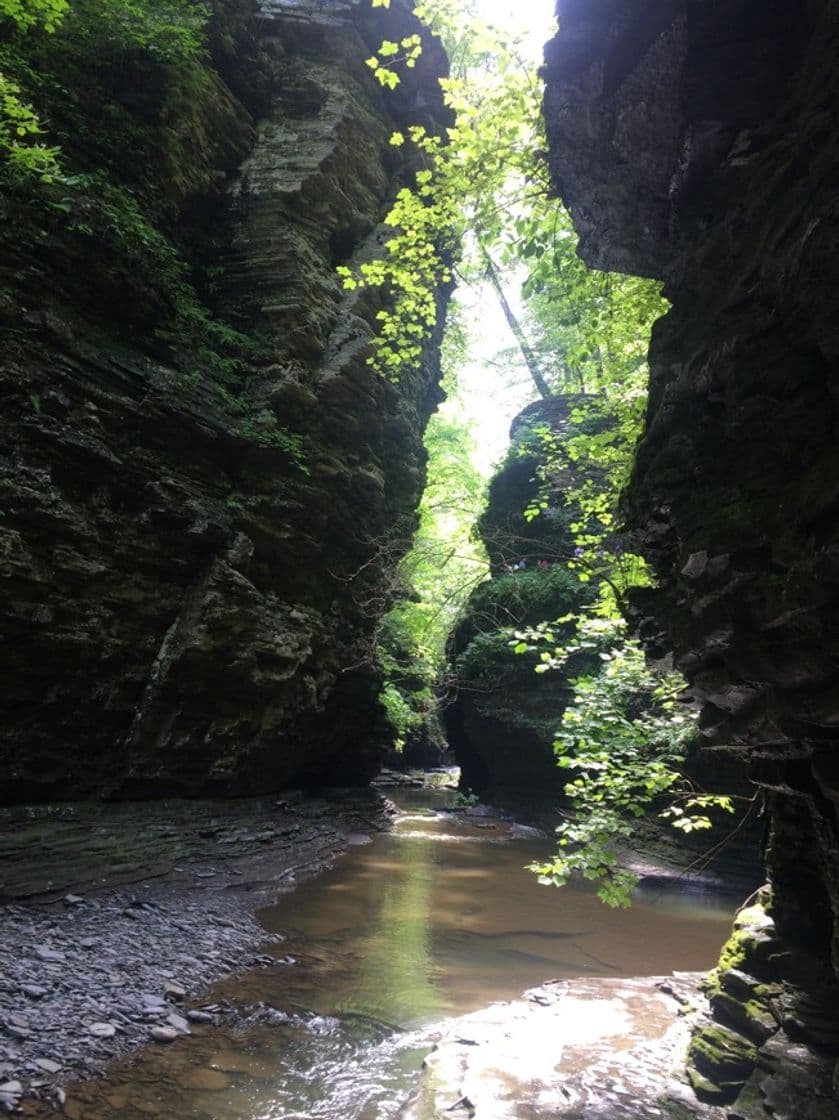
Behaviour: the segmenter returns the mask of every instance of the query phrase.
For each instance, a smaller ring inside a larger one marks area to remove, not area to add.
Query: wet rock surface
[[[292,968],[295,962],[255,919],[254,910],[300,879],[329,865],[345,846],[382,827],[388,817],[388,804],[374,793],[335,793],[330,800],[290,794],[284,802],[189,803],[139,806],[42,806],[5,812],[1,844],[5,896],[22,900],[0,907],[0,1108],[13,1109],[22,1098],[35,1096],[61,1105],[64,1085],[75,1079],[97,1076],[117,1056],[149,1041],[163,1045],[232,1013],[230,1005],[193,1006],[196,996],[212,982],[249,967]]]
[[[447,1117],[493,1120],[536,1120],[547,1115],[576,1120],[762,1120],[768,1114],[787,1120],[835,1120],[831,1083],[832,1062],[783,1035],[757,1050],[739,1033],[710,1025],[710,1010],[704,990],[708,984],[700,973],[675,973],[665,977],[553,981],[526,992],[520,1001],[497,1004],[451,1022],[425,1063],[422,1083],[403,1120],[442,1120]],[[718,1089],[713,1094],[696,1070],[697,1038],[703,1039],[706,1052],[714,1054],[716,1077],[722,1069],[748,1083],[734,1105]],[[786,1053],[795,1064],[795,1080],[776,1075]]]
[[[835,1018],[839,987],[830,970],[816,957],[790,952],[771,917],[771,893],[765,887],[738,913],[730,939],[724,946],[718,967],[700,985],[709,1002],[694,1027],[687,1056],[687,1074],[690,1085],[701,1100],[726,1106],[733,1120],[759,1120],[767,1115],[804,1120],[833,1120],[839,1113],[834,1094],[834,1069],[839,1052],[839,1031]]]
[[[681,1086],[671,1084],[675,1062],[684,1054],[689,1036],[688,1017],[683,1014],[694,999],[699,974],[683,973],[661,978],[554,981],[525,993],[520,1001],[495,1005],[455,1021],[425,1062],[423,1086],[404,1116],[406,1120],[434,1120],[445,1117],[473,1117],[477,1120],[533,1120],[542,1116],[620,1120],[657,1120],[664,1116],[705,1117],[723,1120],[724,1112],[692,1100],[680,1113],[670,1094],[681,1095]]]

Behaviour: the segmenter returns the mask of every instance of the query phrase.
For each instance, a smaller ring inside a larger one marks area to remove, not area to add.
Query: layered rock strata
[[[411,159],[388,143],[394,128],[445,121],[436,78],[446,69],[439,43],[428,41],[421,59],[392,94],[383,91],[364,62],[383,38],[397,39],[420,29],[404,2],[387,11],[341,2],[266,3],[261,11],[227,0],[215,6],[214,69],[192,120],[178,118],[181,105],[151,105],[159,76],[138,85],[129,65],[108,74],[115,104],[75,107],[73,112],[126,113],[177,157],[125,169],[167,202],[171,231],[204,279],[205,309],[188,307],[196,336],[186,337],[155,272],[144,278],[110,241],[109,212],[100,233],[83,214],[20,208],[3,253],[2,308],[9,342],[4,351],[0,539],[3,652],[2,798],[255,792],[322,780],[333,784],[365,781],[378,766],[378,667],[372,651],[376,620],[386,608],[392,568],[409,539],[424,478],[423,428],[438,398],[435,338],[420,363],[392,385],[366,365],[379,296],[344,292],[334,268],[381,254],[384,218],[397,190],[411,181]],[[253,341],[233,363],[202,347],[209,315],[215,341],[237,330]]]
[[[561,33],[548,48],[545,110],[554,182],[581,235],[581,253],[588,264],[661,278],[673,307],[653,332],[649,407],[626,508],[641,549],[654,565],[661,585],[638,604],[642,627],[654,649],[670,648],[703,704],[703,727],[710,740],[745,759],[768,810],[767,868],[773,887],[774,980],[794,979],[806,993],[829,991],[839,959],[839,832],[837,828],[839,691],[836,650],[839,621],[836,490],[839,444],[836,439],[837,363],[836,315],[839,155],[835,125],[838,99],[839,4],[822,0],[803,6],[742,0],[722,6],[679,0],[587,3],[565,0],[559,4]],[[827,1055],[839,1056],[835,1030],[823,1024],[818,1038],[802,1027],[795,1036]]]

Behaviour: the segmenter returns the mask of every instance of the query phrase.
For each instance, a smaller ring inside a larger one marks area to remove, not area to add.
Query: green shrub
[[[479,585],[467,604],[466,616],[474,631],[494,629],[501,626],[532,625],[541,621],[552,619],[578,609],[593,593],[581,584],[576,575],[559,564],[546,567],[533,567],[496,577]]]

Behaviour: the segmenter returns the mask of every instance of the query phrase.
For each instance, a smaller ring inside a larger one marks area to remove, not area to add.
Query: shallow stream
[[[444,791],[401,791],[394,831],[371,839],[360,836],[333,870],[303,884],[260,915],[267,929],[283,937],[266,950],[285,962],[238,977],[213,990],[213,998],[253,1009],[235,1026],[194,1027],[193,1035],[168,1046],[152,1046],[116,1068],[109,1080],[76,1086],[67,1101],[67,1113],[78,1120],[155,1117],[161,1120],[396,1120],[416,1081],[421,1061],[439,1033],[441,1021],[498,1000],[507,1000],[550,978],[585,976],[641,976],[712,967],[730,926],[734,901],[683,889],[641,893],[630,911],[609,911],[589,890],[567,887],[560,892],[540,886],[523,865],[550,853],[551,842],[497,818],[446,811],[454,795]]]

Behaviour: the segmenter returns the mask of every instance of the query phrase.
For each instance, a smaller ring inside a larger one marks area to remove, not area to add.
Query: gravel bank
[[[213,1021],[228,1011],[223,1005],[195,1006],[200,993],[213,981],[252,966],[289,967],[293,962],[271,943],[253,913],[299,880],[327,867],[348,844],[386,825],[389,803],[370,791],[338,792],[308,800],[298,793],[279,801],[159,803],[149,805],[32,807],[4,811],[0,820],[1,893],[8,901],[0,910],[0,1110],[12,1111],[28,1096],[62,1104],[66,1082],[101,1074],[108,1063],[134,1047],[155,1041],[162,1045],[189,1031],[191,1022]]]

